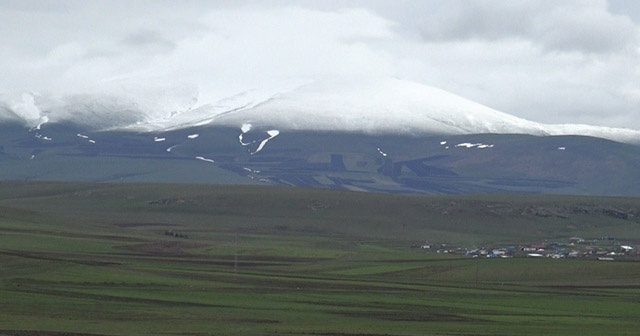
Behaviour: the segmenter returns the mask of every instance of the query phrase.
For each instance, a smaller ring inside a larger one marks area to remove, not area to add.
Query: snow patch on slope
[[[261,141],[261,142],[258,147],[255,151],[250,154],[253,155],[261,151],[264,147],[270,140],[274,138],[280,134],[280,131],[276,130],[270,130],[266,132],[269,136],[269,137]]]
[[[492,144],[474,143],[459,143],[461,144],[456,144],[455,147],[474,148],[484,149],[487,148],[492,148],[495,146]]]
[[[640,144],[640,131],[636,130],[619,128],[615,128],[595,126],[575,124],[562,124],[558,125],[544,125],[549,135],[580,135],[596,137],[625,143]]]
[[[268,136],[267,138],[261,140],[257,148],[254,150],[248,149],[251,156],[263,150],[265,146],[270,140],[274,138],[280,134],[280,130],[270,130],[266,132]],[[252,130],[253,125],[248,123],[244,123],[241,127],[241,133],[238,137],[239,141],[242,146],[249,146],[256,143],[257,139],[249,142],[244,142],[244,136]]]
[[[388,155],[387,153],[383,151],[380,147],[377,147],[377,149],[378,153],[384,157],[387,157]]]
[[[44,140],[47,141],[52,141],[53,139],[49,137],[43,135],[39,133],[36,133],[34,137],[38,139]]]
[[[216,162],[212,159],[209,159],[202,156],[196,156],[195,159],[211,163],[215,163]]]
[[[250,144],[252,143],[246,143],[243,141],[244,135],[250,131],[252,127],[252,125],[247,123],[243,123],[241,127],[241,133],[238,138],[239,138],[239,141],[242,146],[246,146]]]

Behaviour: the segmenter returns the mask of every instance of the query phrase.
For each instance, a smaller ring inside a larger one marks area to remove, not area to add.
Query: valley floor
[[[508,259],[474,258],[434,253],[409,248],[410,243],[443,229],[435,218],[422,226],[397,224],[402,216],[387,220],[370,211],[357,210],[380,208],[380,201],[395,204],[398,196],[275,188],[147,185],[112,185],[0,182],[0,335],[456,335],[634,335],[640,327],[636,314],[640,311],[640,263],[632,261],[601,262],[585,259],[518,258]],[[602,227],[584,226],[581,234],[604,228],[615,233],[625,230],[629,237],[638,237],[637,222],[600,219]],[[450,204],[452,200],[413,198],[401,198],[403,216],[420,200],[432,204]],[[536,219],[542,235],[549,235],[559,227],[545,219]],[[483,240],[488,234],[468,223],[465,231],[479,233],[461,238]],[[491,231],[496,242],[515,238],[509,232]],[[638,200],[601,199],[614,204],[637,204]],[[492,221],[508,220],[518,225],[510,216]],[[458,233],[440,236],[453,240]],[[530,198],[521,202],[541,202]]]

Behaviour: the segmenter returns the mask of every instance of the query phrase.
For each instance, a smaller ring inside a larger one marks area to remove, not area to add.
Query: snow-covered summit
[[[373,133],[427,133],[450,134],[487,133],[511,133],[546,134],[544,128],[539,124],[509,115],[439,89],[413,82],[390,78],[359,78],[342,80],[322,80],[301,86],[289,92],[281,93],[253,107],[221,116],[214,121],[218,123],[236,125],[249,122],[255,125],[269,125],[287,129],[304,130],[331,130]]]
[[[504,113],[440,89],[414,82],[393,78],[361,77],[344,79],[329,79],[257,90],[249,90],[211,102],[199,101],[197,89],[181,86],[174,90],[169,88],[129,90],[124,94],[113,91],[100,95],[85,94],[55,99],[25,94],[12,101],[4,102],[4,111],[0,115],[0,120],[22,118],[31,128],[46,122],[72,121],[97,128],[111,128],[156,131],[206,125],[225,125],[239,128],[246,124],[265,129],[340,131],[372,133],[431,134],[466,134],[489,133],[547,135],[584,135],[631,143],[640,143],[640,131],[635,130],[581,125],[552,125],[537,123]]]
[[[324,80],[313,82],[274,96],[260,104],[216,117],[214,123],[238,126],[248,122],[263,127],[276,126],[282,129],[307,130],[329,130],[374,133],[429,134],[473,134],[486,133],[548,135],[578,135],[591,136],[629,143],[640,143],[640,131],[636,130],[573,124],[553,125],[533,122],[504,113],[440,89],[414,82],[392,78],[355,78],[357,79]]]

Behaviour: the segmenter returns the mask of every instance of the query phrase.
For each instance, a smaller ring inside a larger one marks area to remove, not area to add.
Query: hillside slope
[[[487,134],[465,135],[414,136],[390,134],[362,134],[343,132],[282,131],[273,129],[216,127],[199,127],[156,133],[136,133],[120,131],[86,132],[74,125],[46,124],[39,129],[30,131],[18,125],[0,128],[0,179],[115,182],[165,182],[182,183],[283,185],[397,193],[458,194],[471,193],[539,193],[597,195],[640,195],[640,147],[597,138],[576,136],[543,136]]]

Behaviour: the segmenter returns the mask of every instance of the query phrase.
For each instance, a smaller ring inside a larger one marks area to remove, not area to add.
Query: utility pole
[[[474,259],[476,259],[475,276],[475,287],[478,288],[479,280],[479,261],[480,257],[478,256]]]
[[[238,262],[238,234],[236,230],[234,238],[234,277],[237,276]]]

